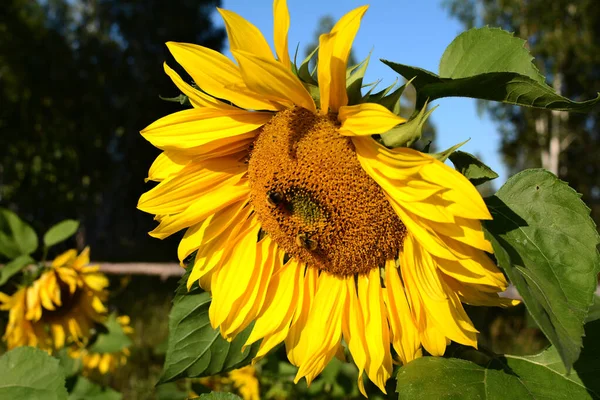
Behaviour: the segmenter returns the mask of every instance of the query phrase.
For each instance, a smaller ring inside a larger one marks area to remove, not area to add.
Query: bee
[[[268,205],[273,206],[271,207],[276,207],[284,203],[284,197],[282,193],[278,191],[272,190],[271,190],[267,192],[266,200]]]
[[[310,238],[309,234],[302,232],[297,235],[295,239],[296,243],[299,247],[302,247],[310,251],[315,251],[318,245],[317,241],[311,238]]]

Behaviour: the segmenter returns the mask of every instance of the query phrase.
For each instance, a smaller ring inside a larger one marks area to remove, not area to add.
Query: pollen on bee
[[[388,202],[383,191],[377,184],[362,168],[359,162],[351,139],[340,135],[335,115],[316,115],[304,109],[298,108],[279,112],[262,129],[253,145],[248,164],[248,176],[251,189],[251,201],[264,231],[291,256],[296,257],[310,266],[341,276],[364,273],[397,256],[406,233],[406,229]]]

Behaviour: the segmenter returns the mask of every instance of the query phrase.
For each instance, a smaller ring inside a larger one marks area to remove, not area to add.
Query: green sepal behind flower
[[[428,118],[437,106],[427,110],[427,102],[420,111],[405,123],[401,124],[386,132],[380,135],[384,145],[391,148],[403,146],[409,147],[411,145],[421,137],[424,125]]]

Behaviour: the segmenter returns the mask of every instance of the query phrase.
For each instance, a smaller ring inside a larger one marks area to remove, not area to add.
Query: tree
[[[80,240],[92,246],[94,258],[108,260],[146,260],[173,259],[175,241],[159,244],[145,234],[156,224],[151,217],[136,210],[137,198],[151,186],[144,186],[147,169],[158,152],[139,135],[139,131],[153,121],[182,108],[158,98],[177,94],[177,90],[163,72],[162,64],[166,59],[172,67],[177,67],[163,43],[170,40],[196,43],[220,50],[224,39],[224,31],[214,27],[210,16],[220,0],[180,0],[175,2],[122,0],[104,0],[80,1],[54,0],[35,2],[24,0],[6,0],[0,4],[0,74],[3,83],[0,90],[0,201],[33,223],[40,232],[64,218],[76,218],[82,221]]]
[[[452,15],[458,18],[467,28],[485,25],[499,26],[527,40],[527,44],[541,72],[545,75],[548,82],[560,94],[576,101],[595,97],[600,88],[600,11],[595,0],[558,0],[550,2],[539,0],[447,0],[445,4]],[[588,114],[580,115],[520,108],[496,104],[486,103],[481,106],[498,122],[502,136],[502,152],[509,169],[514,172],[529,167],[544,167],[567,181],[579,192],[583,194],[584,201],[591,206],[594,219],[600,222],[600,170],[597,159],[600,148],[599,119],[600,113],[597,109]]]

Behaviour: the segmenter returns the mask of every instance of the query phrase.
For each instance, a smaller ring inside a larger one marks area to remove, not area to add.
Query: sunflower
[[[90,335],[95,324],[104,320],[106,312],[103,302],[106,296],[105,289],[108,285],[108,279],[98,271],[98,266],[89,266],[89,248],[86,248],[80,255],[73,249],[59,255],[45,271],[29,286],[20,287],[12,296],[0,293],[0,309],[9,311],[9,320],[4,337],[9,349],[19,346],[33,346],[48,350],[59,349],[72,342],[79,343]]]
[[[360,7],[343,16],[328,34],[320,35],[315,81],[301,80],[288,54],[289,15],[285,1],[274,1],[274,39],[276,58],[258,28],[231,11],[218,10],[224,20],[234,61],[207,47],[184,43],[166,43],[176,61],[187,71],[197,86],[191,86],[165,63],[165,71],[194,107],[163,117],[140,132],[150,142],[163,151],[151,166],[148,179],[160,183],[141,197],[137,208],[156,215],[159,224],[149,235],[162,239],[187,228],[178,248],[180,262],[196,253],[188,286],[198,283],[213,295],[209,313],[211,324],[229,340],[255,321],[246,345],[261,341],[257,359],[284,341],[290,362],[299,367],[295,381],[305,377],[309,384],[345,344],[359,370],[359,387],[364,394],[363,373],[383,391],[394,361],[404,364],[421,355],[423,347],[431,355],[442,355],[450,341],[476,347],[477,332],[461,304],[506,305],[512,303],[497,296],[508,283],[487,254],[493,249],[484,236],[480,220],[492,218],[476,188],[461,174],[431,156],[409,148],[388,149],[371,136],[383,133],[406,121],[380,104],[369,102],[350,104],[346,86],[347,63],[351,46],[367,6]]]
[[[106,352],[102,353],[94,351],[86,345],[82,346],[74,345],[69,350],[69,357],[81,360],[83,367],[83,374],[87,376],[96,371],[103,375],[113,372],[120,367],[125,365],[131,353],[128,347],[121,347],[120,350],[113,352]],[[126,314],[115,318],[121,329],[124,334],[131,336],[134,331],[130,324],[130,318]]]

